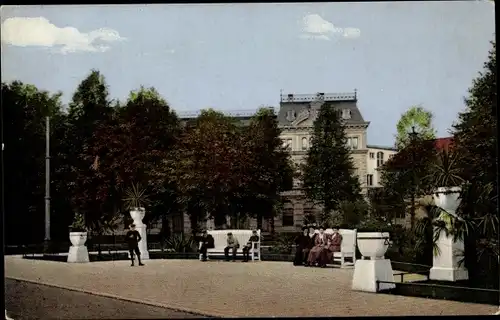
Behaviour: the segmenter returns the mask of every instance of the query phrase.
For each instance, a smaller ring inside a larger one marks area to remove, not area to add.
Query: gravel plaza
[[[350,285],[354,269],[294,267],[291,263],[277,262],[261,262],[251,263],[211,261],[205,263],[194,260],[148,260],[145,267],[130,267],[129,261],[96,262],[79,264],[23,259],[19,256],[5,256],[5,278],[21,280],[114,298],[203,315],[219,317],[310,316],[376,316],[447,315],[490,315],[498,311],[496,306],[380,294],[375,294],[352,291]]]

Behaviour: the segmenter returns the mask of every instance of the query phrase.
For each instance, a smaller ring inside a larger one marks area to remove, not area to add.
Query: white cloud
[[[352,39],[360,37],[360,30],[355,28],[343,28],[335,26],[334,24],[324,19],[318,14],[308,14],[302,18],[302,32],[300,37],[304,39],[331,40],[332,36],[339,35],[345,38]]]
[[[60,28],[49,22],[49,20],[43,17],[30,18],[26,17],[13,17],[5,20],[1,26],[1,41],[9,45],[24,47],[30,46],[53,47],[57,47],[59,52],[65,54],[71,52],[104,52],[110,49],[110,46],[105,44],[120,41],[126,40],[126,38],[120,36],[118,32],[112,29],[104,28],[98,29],[87,33],[81,32],[77,29],[73,27],[66,27]]]

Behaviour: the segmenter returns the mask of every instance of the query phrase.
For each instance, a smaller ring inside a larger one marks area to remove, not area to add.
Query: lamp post
[[[44,251],[49,251],[49,247],[51,238],[50,231],[50,150],[50,118],[48,115],[46,118],[46,163],[45,167],[46,171],[45,176],[46,179],[45,184],[45,226],[44,247]]]
[[[415,126],[412,126],[412,131],[409,133],[411,142],[412,156],[412,175],[413,179],[412,183],[411,204],[410,220],[411,228],[412,230],[414,227],[415,218],[416,210],[415,206],[416,188],[416,183],[415,162],[415,157],[416,159],[415,150],[415,143],[418,136],[418,134],[415,130]]]

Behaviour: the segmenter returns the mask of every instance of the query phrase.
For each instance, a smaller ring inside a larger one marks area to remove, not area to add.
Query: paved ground
[[[173,309],[223,317],[304,316],[368,316],[419,315],[490,315],[498,310],[494,306],[380,294],[357,292],[350,290],[353,269],[330,269],[293,267],[291,263],[275,262],[233,263],[212,261],[205,263],[194,260],[148,260],[145,267],[130,267],[128,261],[97,262],[84,264],[69,264],[65,263],[22,259],[8,255],[5,259],[5,277],[32,281],[106,295]]]
[[[15,320],[48,319],[146,319],[162,318],[166,319],[179,318],[183,319],[192,318],[202,318],[201,316],[197,316],[187,313],[131,302],[62,289],[21,281],[6,279],[5,284],[5,288],[6,310],[8,310],[8,316]]]

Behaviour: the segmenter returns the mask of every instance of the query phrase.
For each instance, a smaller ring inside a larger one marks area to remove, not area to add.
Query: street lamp
[[[412,126],[412,130],[409,134],[411,143],[412,157],[412,170],[413,182],[412,186],[411,203],[410,221],[411,225],[411,229],[415,228],[414,227],[414,224],[416,212],[415,204],[416,190],[416,183],[415,160],[416,157],[415,152],[415,143],[418,136],[418,134],[415,130],[415,126]]]
[[[46,118],[46,166],[45,165],[46,172],[45,176],[46,180],[45,189],[45,225],[44,248],[45,253],[50,250],[50,244],[51,238],[50,231],[50,199],[51,201],[50,194],[50,118],[48,115]]]

